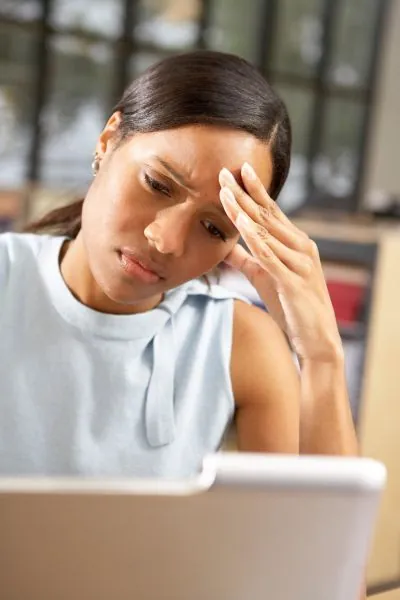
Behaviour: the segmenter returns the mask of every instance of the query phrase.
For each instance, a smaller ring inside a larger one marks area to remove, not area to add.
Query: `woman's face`
[[[116,303],[132,305],[154,300],[155,305],[165,291],[208,272],[226,257],[238,240],[238,232],[225,213],[219,198],[219,172],[224,167],[228,168],[240,183],[240,168],[246,161],[252,165],[268,190],[272,177],[272,164],[268,146],[247,133],[210,126],[189,126],[153,133],[135,135],[115,150],[111,144],[120,118],[117,113],[110,120],[98,142],[97,149],[101,159],[98,173],[85,200],[82,218],[82,238],[90,271],[97,284],[110,300]]]

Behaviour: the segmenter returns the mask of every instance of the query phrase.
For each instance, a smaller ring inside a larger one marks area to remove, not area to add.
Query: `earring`
[[[100,164],[101,159],[99,153],[96,151],[94,155],[94,158],[91,166],[92,168],[93,177],[95,177],[97,174],[99,170]]]

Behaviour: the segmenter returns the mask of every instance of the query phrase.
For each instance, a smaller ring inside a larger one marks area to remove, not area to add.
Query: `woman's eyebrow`
[[[166,161],[157,155],[153,155],[152,158],[161,164],[170,174],[178,183],[190,191],[194,192],[194,189],[188,184],[183,175],[178,172]],[[210,202],[209,204],[213,206],[213,208],[220,212],[222,217],[234,228],[234,227],[220,202],[218,203]]]
[[[183,175],[178,172],[166,161],[157,155],[154,155],[151,157],[161,164],[178,183],[190,191],[194,191],[193,187],[188,183]]]

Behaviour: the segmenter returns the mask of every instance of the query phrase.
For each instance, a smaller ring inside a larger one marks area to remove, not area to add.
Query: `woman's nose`
[[[187,246],[188,237],[190,232],[191,222],[190,216],[184,211],[169,209],[162,214],[158,214],[155,220],[148,225],[144,231],[144,234],[148,241],[162,254],[169,254],[180,258],[184,253]],[[179,207],[173,207],[176,209]]]

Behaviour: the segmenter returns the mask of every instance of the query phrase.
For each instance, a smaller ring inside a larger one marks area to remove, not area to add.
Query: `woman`
[[[349,454],[357,449],[346,391],[342,347],[315,244],[283,215],[275,202],[289,171],[291,134],[289,120],[284,105],[252,65],[234,56],[205,51],[171,57],[147,70],[127,90],[98,138],[93,167],[96,175],[84,201],[54,211],[30,228],[31,233],[0,235],[0,472],[21,474],[84,474],[183,477],[198,471],[204,454],[217,450],[229,422],[235,414],[239,449],[243,451]],[[204,277],[223,261],[242,271],[258,291],[269,312],[252,307]],[[300,376],[293,362],[286,335],[299,359]],[[237,244],[241,235],[249,251]]]

